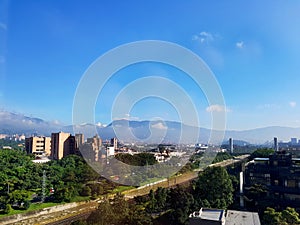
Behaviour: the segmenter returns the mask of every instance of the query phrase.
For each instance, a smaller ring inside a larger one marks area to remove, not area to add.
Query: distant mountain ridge
[[[0,111],[0,133],[3,134],[24,134],[28,136],[33,134],[49,136],[51,133],[60,131],[72,133],[76,132],[81,132],[85,134],[85,137],[92,137],[96,133],[104,139],[109,139],[116,136],[126,142],[137,142],[137,140],[141,142],[154,143],[162,142],[169,143],[176,143],[180,140],[180,143],[195,143],[194,137],[197,132],[199,132],[199,142],[205,143],[209,140],[211,129],[190,126],[174,121],[138,121],[116,120],[105,126],[86,124],[65,126],[61,124],[44,120],[6,111]],[[231,137],[235,140],[242,140],[254,144],[262,144],[268,141],[272,142],[274,136],[278,137],[279,140],[288,141],[292,137],[300,138],[300,128],[296,128],[275,126],[239,131],[232,130],[228,130],[225,132],[224,141]],[[183,136],[181,133],[181,129],[183,129],[185,133]],[[183,140],[179,139],[182,135]]]
[[[52,132],[54,130],[59,130],[61,126],[55,122],[51,122],[45,121],[39,118],[37,118],[26,116],[22,114],[5,111],[0,111],[0,133],[5,134],[16,134],[14,133],[30,135],[34,133],[41,135],[44,134],[48,134]]]

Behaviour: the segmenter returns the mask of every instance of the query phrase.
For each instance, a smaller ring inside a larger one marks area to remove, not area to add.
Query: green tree
[[[264,212],[262,222],[265,225],[283,225],[282,219],[281,217],[281,213],[275,211],[275,209],[269,207],[268,206]]]
[[[298,225],[300,224],[299,213],[297,213],[295,209],[290,207],[287,207],[286,209],[281,212],[281,216],[284,221],[289,225]]]
[[[153,154],[149,153],[141,153],[133,155],[122,153],[115,155],[115,158],[129,165],[140,166],[152,165],[157,163],[157,162]]]
[[[260,148],[256,150],[251,154],[250,158],[252,159],[255,158],[268,158],[270,154],[273,154],[274,152],[274,150],[269,148]]]
[[[125,223],[129,225],[151,225],[152,223],[152,219],[150,215],[146,213],[146,212],[143,207],[143,206],[136,204],[130,204],[129,207],[128,215],[126,216]]]
[[[298,225],[300,224],[300,220],[299,215],[294,208],[288,207],[284,210],[281,212],[279,212],[275,211],[275,209],[268,207],[267,207],[263,214],[262,223],[264,225]]]
[[[217,154],[212,163],[215,163],[223,161],[228,159],[232,159],[234,157],[229,154],[230,153],[224,152],[220,152],[218,153]]]
[[[111,201],[107,199],[100,203],[98,209],[91,214],[87,220],[87,224],[100,225],[113,225],[111,224],[118,225],[148,225],[152,224],[151,216],[147,214],[141,205],[127,202],[121,194],[117,194]]]
[[[91,188],[88,186],[84,186],[82,189],[81,194],[80,192],[81,196],[91,196],[92,194]]]
[[[6,204],[4,209],[4,213],[7,214],[11,212],[12,210],[12,208],[10,204]]]
[[[157,200],[156,200],[154,191],[151,189],[148,195],[149,197],[149,198],[147,206],[147,211],[149,211],[151,213],[155,211],[156,209]]]
[[[11,205],[16,204],[21,208],[23,207],[23,208],[28,208],[30,206],[28,206],[29,194],[27,191],[23,190],[16,190],[12,192],[11,192],[9,197],[9,201]],[[25,207],[24,207],[23,206],[24,203],[25,205]]]
[[[168,194],[168,190],[166,188],[158,187],[158,188],[155,192],[156,205],[156,209],[159,211],[164,210],[166,207],[167,200]]]
[[[109,201],[110,200],[103,200],[99,205],[97,210],[93,212],[92,213],[88,218],[87,221],[88,224],[100,225],[117,224],[116,222],[117,222],[114,214],[112,206]]]
[[[226,209],[229,205],[233,203],[233,188],[231,179],[226,170],[222,167],[208,167],[201,173],[199,173],[198,179],[195,184],[194,196],[196,201],[200,203],[204,200],[208,201],[211,207],[215,208],[219,208]]]
[[[171,211],[171,220],[172,220],[174,224],[184,224],[187,222],[189,214],[194,210],[194,204],[195,206],[193,195],[188,192],[184,189],[178,186],[175,188],[170,190],[170,192],[168,196],[168,203],[170,207]]]

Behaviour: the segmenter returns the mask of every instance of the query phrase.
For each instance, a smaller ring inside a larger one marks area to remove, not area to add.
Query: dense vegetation
[[[218,152],[212,163],[217,163],[225,160],[232,159],[233,157],[233,156],[226,152]]]
[[[149,153],[141,153],[132,155],[130,154],[124,153],[120,153],[116,155],[115,154],[115,158],[129,165],[137,166],[141,166],[152,165],[156,163],[158,163],[157,162],[153,154]]]
[[[192,155],[189,160],[189,162],[184,165],[178,173],[178,174],[182,174],[187,172],[192,171],[201,167],[204,167],[212,163],[215,163],[223,161],[228,159],[232,159],[233,157],[233,156],[226,152],[218,152],[216,156],[212,155],[214,156],[210,157],[206,155],[206,159],[203,159],[203,157],[204,153],[200,153]]]
[[[298,214],[294,208],[292,208],[288,207],[284,210],[280,212],[275,211],[275,209],[271,208],[268,207],[264,212],[262,220],[262,224],[265,225],[299,225],[300,223],[299,212]]]
[[[39,178],[42,174],[42,171],[40,167],[32,163],[30,156],[27,156],[25,152],[20,150],[0,150],[0,189],[0,208],[4,213],[8,213],[10,210],[12,205],[19,208],[25,208],[25,209],[29,207],[29,199],[31,191],[37,189],[41,183]]]
[[[99,204],[98,210],[97,210],[91,214],[86,223],[82,224],[106,225],[113,224],[118,225],[116,224],[129,225],[143,225],[152,224],[152,220],[150,215],[145,211],[143,205],[132,202],[125,201],[124,197],[120,194],[117,194],[112,200],[106,199]]]
[[[79,196],[95,197],[107,193],[117,186],[113,183],[102,178],[88,166],[82,157],[75,155],[70,155],[60,160],[51,162],[44,164],[35,164],[31,161],[32,157],[28,155],[22,150],[0,150],[0,213],[9,213],[12,208],[17,209],[26,209],[34,202],[41,202],[42,197],[46,197],[43,200],[50,202],[69,202]],[[44,181],[45,186],[43,195],[43,174],[45,174]]]
[[[207,167],[203,172],[199,174],[199,177],[195,185],[195,196],[199,203],[199,205],[203,205],[206,207],[226,209],[229,205],[233,203],[233,191],[234,191],[233,187],[232,182],[229,175],[226,170],[222,167]]]
[[[9,213],[12,209],[27,209],[31,204],[41,202],[42,196],[43,175],[45,174],[45,202],[70,202],[80,196],[94,199],[105,194],[110,193],[117,185],[101,177],[88,166],[81,156],[71,155],[60,160],[42,164],[34,164],[31,156],[20,150],[0,150],[0,213]],[[119,192],[113,199],[106,198],[99,204],[99,208],[90,216],[86,222],[78,222],[77,224],[167,224],[186,224],[190,213],[203,207],[222,208],[234,207],[234,191],[238,190],[238,181],[234,175],[229,175],[226,169],[222,167],[207,167],[191,185],[177,187],[169,189],[159,188],[145,196],[137,197],[127,202]],[[271,208],[267,208],[270,202],[266,201],[266,191],[264,187],[259,185],[255,185],[248,190],[247,196],[253,205],[252,211],[259,211],[262,216],[262,224],[289,225],[300,225],[299,214],[292,208],[287,208],[279,213]],[[146,153],[133,155],[125,154],[118,154],[118,159],[128,164],[144,166],[156,163],[153,155]],[[194,155],[188,164],[184,169],[192,170],[198,167],[201,160],[202,155]],[[265,157],[272,153],[272,149],[259,149],[253,153],[251,157]],[[221,161],[232,157],[228,154],[220,153],[216,156],[216,161]],[[55,191],[50,193],[50,189]],[[260,199],[265,199],[261,203]],[[251,204],[246,205],[251,208]]]
[[[258,158],[268,158],[270,154],[273,154],[274,152],[274,150],[269,148],[260,148],[256,150],[251,154],[250,158],[251,156],[251,159]]]
[[[123,224],[187,224],[189,214],[196,210],[198,210],[202,207],[213,207],[226,208],[232,203],[233,199],[232,193],[233,191],[231,179],[224,168],[218,167],[213,167],[211,168],[207,168],[204,172],[200,174],[198,180],[194,183],[185,187],[179,186],[169,189],[160,187],[155,191],[151,190],[149,194],[145,196],[134,197],[134,200],[126,202],[122,196],[118,194],[111,200],[105,200],[100,204],[98,209],[88,218],[86,222],[80,224],[92,224],[96,225],[105,224],[116,224],[114,225]],[[215,181],[208,182],[206,181],[213,178]]]
[[[24,141],[17,141],[6,139],[0,139],[0,149],[5,148],[3,147],[8,146],[12,148],[12,149],[21,150],[24,148]]]

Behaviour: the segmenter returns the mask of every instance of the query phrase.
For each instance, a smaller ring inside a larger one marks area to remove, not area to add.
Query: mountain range
[[[211,130],[206,128],[201,128],[190,126],[173,121],[138,121],[116,120],[106,126],[89,124],[73,125],[66,126],[56,122],[47,121],[40,119],[6,111],[0,111],[0,134],[24,134],[27,136],[34,135],[44,135],[48,136],[53,132],[58,132],[60,131],[72,133],[84,133],[85,137],[92,137],[97,133],[103,139],[109,139],[113,137],[117,137],[124,142],[130,143],[133,142],[160,143],[162,142],[167,143],[195,143],[198,136],[198,142],[207,143],[211,134]],[[226,130],[224,137],[224,141],[231,137],[235,140],[242,140],[254,144],[263,144],[272,141],[275,136],[280,140],[289,141],[291,137],[296,137],[300,138],[300,128],[297,128],[274,126],[269,127],[259,128],[239,131],[235,130]],[[220,131],[214,131],[215,133],[220,134]],[[214,144],[214,139],[209,141]]]

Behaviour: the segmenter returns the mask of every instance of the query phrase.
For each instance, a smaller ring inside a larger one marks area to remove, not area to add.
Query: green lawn
[[[136,188],[132,186],[119,186],[113,190],[112,193],[116,193],[121,192],[132,189]]]
[[[90,200],[90,197],[86,196],[77,196],[73,198],[72,198],[71,202],[78,202]]]
[[[62,203],[54,203],[50,202],[48,203],[39,203],[31,204],[29,208],[30,209],[24,210],[15,210],[13,208],[9,214],[0,214],[0,218],[16,214],[24,213],[40,209],[49,207],[61,204]]]
[[[18,210],[12,209],[10,213],[6,214],[0,214],[0,218],[6,217],[11,215],[24,213],[41,209],[58,205],[63,204],[65,203],[58,203],[48,202],[46,203],[35,203],[30,205],[29,209],[25,210]],[[78,196],[74,198],[73,198],[71,202],[76,202],[85,201],[90,199],[90,197],[86,197]]]

